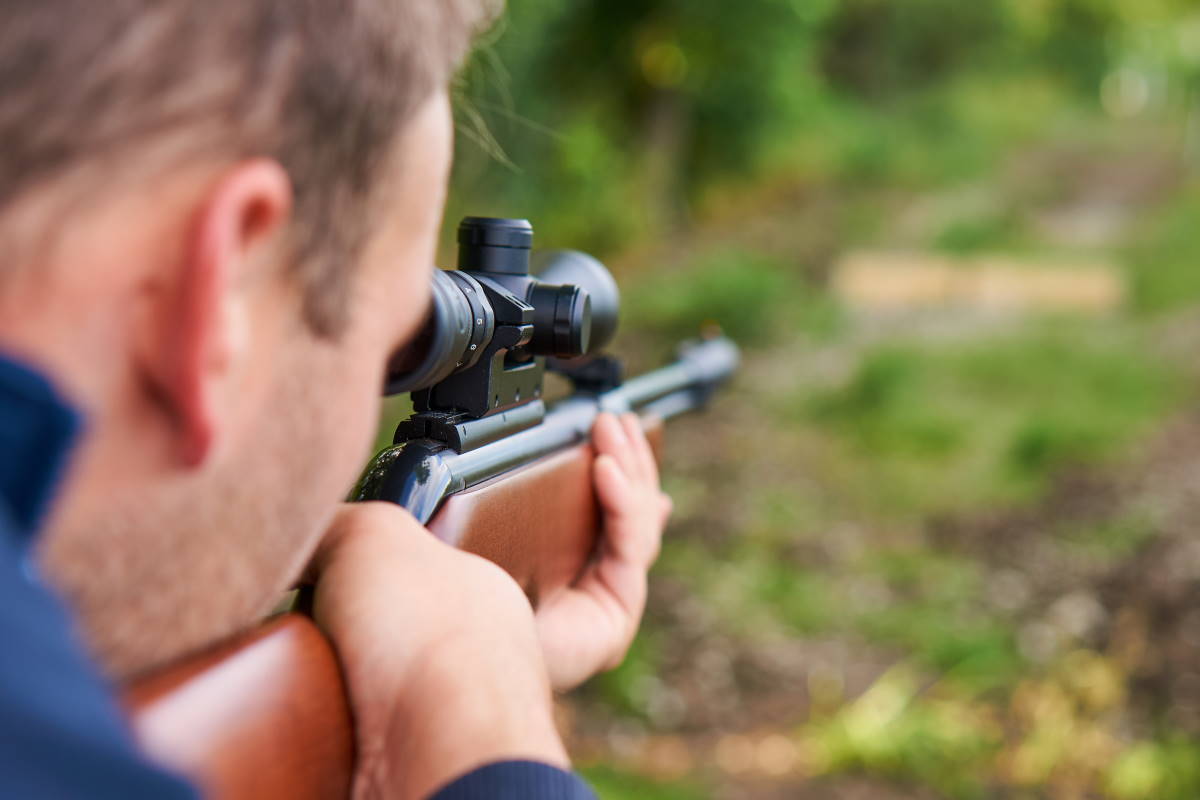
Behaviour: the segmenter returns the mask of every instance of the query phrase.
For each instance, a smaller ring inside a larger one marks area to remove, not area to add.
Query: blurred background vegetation
[[[542,246],[583,248],[608,261],[624,288],[624,318],[617,350],[640,370],[666,359],[676,341],[713,319],[746,348],[745,370],[709,413],[672,425],[663,473],[678,508],[655,574],[646,626],[626,664],[562,703],[574,753],[604,798],[1200,798],[1200,498],[1200,412],[1195,404],[1200,333],[1200,9],[1181,0],[512,0],[505,18],[480,49],[459,86],[459,153],[447,231],[462,213],[530,217]],[[1103,264],[1120,291],[1103,309],[995,307],[969,301],[864,307],[838,288],[839,271],[853,252],[886,252],[967,272],[996,257],[1033,275],[1045,264]]]

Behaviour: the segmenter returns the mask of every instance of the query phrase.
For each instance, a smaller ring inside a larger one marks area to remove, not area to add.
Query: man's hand
[[[604,527],[598,555],[572,587],[542,600],[536,616],[537,630],[552,684],[557,691],[573,688],[598,672],[619,666],[636,634],[646,601],[648,570],[658,556],[662,532],[672,508],[670,498],[661,492],[656,462],[636,415],[626,414],[619,420],[611,414],[601,414],[594,425],[593,440],[597,453],[594,469],[596,491],[604,514]]]
[[[315,618],[332,640],[343,664],[357,733],[358,753],[354,797],[419,798],[474,768],[493,761],[524,758],[567,767],[568,759],[553,723],[551,693],[531,609],[516,583],[496,565],[442,544],[400,507],[384,503],[359,503],[343,507],[316,556]]]

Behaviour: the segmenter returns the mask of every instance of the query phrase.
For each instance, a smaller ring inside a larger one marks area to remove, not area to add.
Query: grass
[[[978,214],[966,215],[949,220],[935,235],[931,245],[934,250],[957,255],[967,255],[1003,249],[1011,251],[1021,246],[1019,223],[1010,210],[1002,209]]]
[[[599,676],[593,681],[592,690],[596,691],[610,709],[628,717],[643,719],[647,717],[646,702],[646,687],[656,674],[656,666],[661,657],[661,651],[653,631],[647,631],[645,635],[639,635],[632,645],[627,656],[620,666]]]
[[[854,626],[871,640],[900,648],[922,667],[942,675],[951,674],[958,681],[979,689],[1002,685],[1018,676],[1026,665],[1018,653],[1011,622],[987,610],[984,595],[985,577],[979,565],[971,560],[923,549],[900,552],[874,554],[865,569],[883,578],[889,587],[892,601],[873,611],[858,615]]]
[[[835,460],[852,464],[864,505],[877,514],[910,518],[1034,500],[1044,491],[1051,476],[1064,469],[1113,457],[1162,418],[1180,396],[1170,365],[1154,358],[1135,330],[1060,321],[1037,325],[1012,333],[933,342],[886,343],[871,349],[846,381],[833,387],[804,394],[793,401],[794,414],[827,434]]]
[[[1200,794],[1200,753],[1193,742],[1176,737],[1157,741],[1142,742],[1122,753],[1108,773],[1106,783],[1107,794],[1117,800],[1190,800]]]
[[[1081,556],[1099,559],[1111,563],[1134,556],[1140,547],[1152,539],[1155,534],[1155,527],[1147,520],[1135,515],[1126,515],[1078,525],[1070,525],[1053,533],[1066,545]]]
[[[1144,314],[1155,315],[1191,306],[1200,301],[1200,238],[1197,234],[1196,222],[1200,217],[1200,187],[1192,186],[1187,188],[1162,211],[1146,220],[1137,236],[1126,249],[1125,258],[1133,270],[1135,307]]]
[[[813,773],[864,772],[934,789],[946,797],[967,800],[988,797],[1101,797],[1113,800],[1184,800],[1200,793],[1200,752],[1193,741],[1175,736],[1128,741],[1118,716],[1111,713],[1123,697],[1125,678],[1112,662],[1097,654],[1077,650],[1065,656],[1042,677],[1027,677],[1005,693],[982,693],[951,677],[932,684],[921,680],[921,672],[903,664],[882,675],[869,690],[831,716],[814,719],[799,734],[800,743],[811,755]]]
[[[923,692],[918,673],[901,665],[882,676],[867,692],[830,718],[814,721],[800,735],[808,750],[814,754],[814,769],[819,773],[861,771],[930,787],[949,796],[967,799],[985,796],[986,784],[980,768],[1000,746],[1001,734],[985,707],[955,695],[936,697]]]

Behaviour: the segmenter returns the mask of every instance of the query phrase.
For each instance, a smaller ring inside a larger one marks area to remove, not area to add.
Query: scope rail
[[[423,524],[428,523],[446,498],[543,457],[587,440],[596,417],[601,412],[623,413],[635,412],[664,420],[705,406],[715,389],[731,376],[740,361],[739,349],[730,339],[721,336],[683,346],[676,362],[631,379],[616,388],[598,395],[578,392],[552,405],[540,424],[462,454],[433,439],[416,439],[384,450],[377,456],[355,490],[354,500],[386,500],[403,506]]]

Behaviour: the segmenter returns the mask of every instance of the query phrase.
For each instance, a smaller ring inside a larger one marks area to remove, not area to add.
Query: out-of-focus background
[[[620,278],[626,311],[616,350],[641,370],[667,359],[675,342],[715,320],[746,349],[743,373],[709,412],[671,425],[663,476],[678,506],[654,579],[645,627],[626,663],[562,703],[573,752],[604,798],[697,798],[1200,798],[1200,263],[1200,9],[1181,0],[512,0],[506,17],[477,53],[460,86],[460,144],[447,230],[462,213],[530,217],[542,246],[582,248],[604,259]]]

